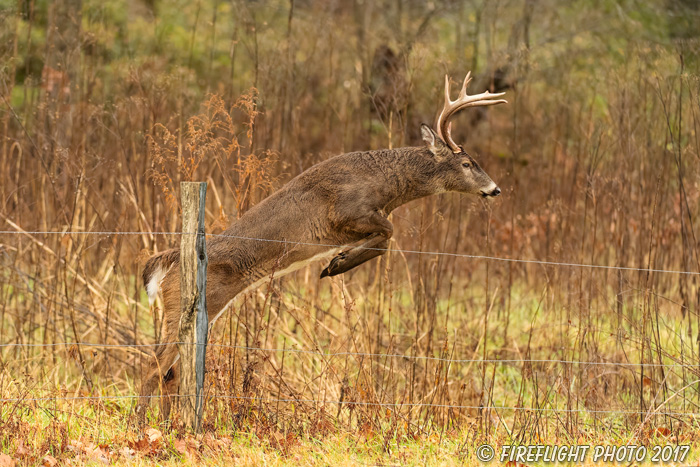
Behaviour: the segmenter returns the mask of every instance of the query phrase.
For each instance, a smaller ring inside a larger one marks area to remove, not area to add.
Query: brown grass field
[[[196,0],[0,0],[0,465],[142,465],[482,465],[475,455],[476,446],[514,444],[692,446],[682,466],[700,464],[700,4],[693,0],[591,0],[576,2],[545,0],[328,0]],[[170,423],[162,423],[154,401],[144,429],[136,427],[132,413],[145,365],[161,339],[162,307],[150,308],[139,274],[149,254],[179,245],[180,222],[179,181],[208,181],[206,232],[216,235],[258,201],[313,164],[344,152],[421,144],[419,123],[433,124],[441,106],[444,74],[459,82],[469,69],[476,75],[471,91],[505,88],[508,105],[464,112],[455,121],[453,133],[504,191],[494,202],[455,194],[438,195],[405,205],[391,215],[395,231],[388,254],[339,277],[318,280],[323,264],[312,265],[237,299],[212,331],[208,353],[203,434],[189,434],[176,412]]]

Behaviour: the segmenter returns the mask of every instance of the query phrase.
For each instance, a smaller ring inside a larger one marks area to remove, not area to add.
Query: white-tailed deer
[[[500,195],[500,189],[472,158],[451,139],[450,119],[455,113],[468,107],[494,105],[507,102],[497,98],[505,93],[467,95],[466,90],[471,78],[467,73],[457,101],[450,100],[449,78],[445,78],[445,105],[437,121],[437,133],[424,124],[420,127],[425,146],[348,153],[337,156],[311,167],[245,213],[220,235],[207,240],[208,268],[206,297],[210,323],[214,323],[234,297],[271,279],[280,277],[314,261],[330,259],[330,264],[320,273],[321,278],[341,274],[386,252],[394,227],[386,217],[397,207],[415,199],[450,191],[493,197]],[[176,393],[179,383],[176,345],[180,315],[179,272],[179,250],[171,249],[151,257],[144,267],[143,278],[151,303],[161,288],[164,311],[164,345],[158,347],[154,361],[146,374],[137,411],[143,414],[151,396],[162,381],[162,395]],[[162,418],[168,418],[170,409],[169,397],[162,397]]]

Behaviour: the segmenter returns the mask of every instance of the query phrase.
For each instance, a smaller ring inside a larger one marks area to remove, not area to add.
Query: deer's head
[[[437,120],[437,134],[424,123],[421,127],[422,138],[438,162],[441,181],[445,190],[480,195],[484,197],[496,197],[501,193],[500,189],[472,157],[464,151],[462,147],[454,142],[451,136],[451,125],[450,118],[459,111],[468,107],[485,106],[507,103],[504,99],[493,99],[501,96],[506,93],[497,93],[493,94],[488,91],[475,95],[466,95],[466,89],[471,79],[469,72],[465,79],[458,98],[453,102],[450,98],[450,89],[449,78],[445,76],[445,102],[444,107]]]

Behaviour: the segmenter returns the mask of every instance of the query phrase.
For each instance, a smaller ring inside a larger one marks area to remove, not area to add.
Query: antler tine
[[[466,91],[467,87],[471,81],[471,71],[469,71],[466,76],[458,98],[458,100],[460,100],[466,97]]]
[[[445,97],[445,104],[443,109],[443,113],[446,108],[447,108],[449,104],[453,104],[450,98],[450,84],[448,75],[446,73],[445,78],[445,87],[444,91]]]
[[[472,79],[469,71],[465,78],[458,97],[454,102],[450,98],[450,88],[449,77],[445,75],[445,103],[437,121],[437,133],[450,147],[454,152],[458,152],[462,149],[451,138],[450,124],[449,120],[457,112],[468,107],[495,105],[508,102],[503,99],[493,99],[504,95],[506,93],[496,93],[492,94],[488,90],[482,93],[474,95],[466,95],[467,88]]]

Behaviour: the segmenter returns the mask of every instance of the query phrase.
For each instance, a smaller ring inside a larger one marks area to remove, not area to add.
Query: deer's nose
[[[491,198],[499,196],[501,192],[500,188],[499,188],[493,184],[494,188],[490,191],[481,191],[480,194],[483,198]]]

